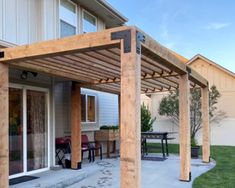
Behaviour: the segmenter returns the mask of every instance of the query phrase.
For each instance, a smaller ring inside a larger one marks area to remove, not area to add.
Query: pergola
[[[150,93],[168,91],[179,89],[180,109],[180,116],[179,120],[180,128],[180,174],[179,179],[182,181],[190,181],[190,97],[190,87],[200,87],[202,92],[203,140],[203,162],[209,162],[210,152],[209,136],[208,83],[205,79],[190,68],[178,57],[168,49],[164,47],[155,41],[136,27],[123,26],[123,27],[116,28],[94,33],[89,33],[56,40],[46,41],[29,45],[10,48],[0,50],[0,163],[0,187],[8,187],[9,164],[8,159],[8,113],[9,109],[8,102],[9,73],[8,68],[12,67],[44,73],[52,76],[65,78],[73,81],[72,87],[71,106],[72,168],[77,169],[81,162],[81,120],[80,113],[81,109],[80,92],[80,88],[84,87],[112,93],[119,94],[120,98],[120,142],[121,188],[131,187],[136,188],[140,187],[141,161],[141,157],[140,144],[141,140],[140,127],[140,97],[141,93]]]

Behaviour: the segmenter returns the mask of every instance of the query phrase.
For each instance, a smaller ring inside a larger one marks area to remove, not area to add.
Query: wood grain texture
[[[9,95],[8,97],[9,89],[9,80],[8,65],[3,65],[5,64],[0,63],[0,187],[3,188],[7,188],[9,187],[9,183],[8,179],[9,175],[9,134],[8,132],[9,126],[9,119],[8,121],[9,115]]]
[[[81,162],[81,89],[79,85],[77,83],[73,82],[72,84],[71,99],[71,149],[72,155],[71,166],[73,169],[77,169],[78,162]]]
[[[190,93],[188,75],[186,74],[181,76],[180,75],[179,90],[179,122],[180,142],[180,180],[185,181],[189,181],[190,177],[189,178],[190,168],[191,155],[190,138],[190,99],[189,97]]]
[[[121,147],[120,154],[120,168],[121,172],[120,179],[121,180],[120,185],[121,188],[139,188],[141,185],[141,167],[140,134],[140,97],[141,67],[141,57],[136,52],[136,30],[131,30],[132,40],[131,44],[132,48],[131,53],[123,53],[123,41],[121,44],[121,120],[120,143]]]
[[[202,158],[203,162],[207,162],[206,163],[210,162],[210,133],[209,116],[209,88],[207,87],[201,89],[201,94],[202,98],[201,99],[202,107],[201,112],[202,110],[202,132],[203,136],[202,154]]]

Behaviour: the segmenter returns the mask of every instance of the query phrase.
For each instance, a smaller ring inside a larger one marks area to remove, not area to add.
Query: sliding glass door
[[[27,174],[44,169],[48,168],[49,165],[48,160],[48,129],[49,131],[48,122],[48,91],[44,89],[37,88],[33,88],[21,86],[16,86],[18,88],[10,87],[9,92],[9,127],[10,165],[10,174],[15,176],[23,174]]]

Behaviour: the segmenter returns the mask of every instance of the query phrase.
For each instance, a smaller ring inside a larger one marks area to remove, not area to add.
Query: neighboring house
[[[71,82],[62,78],[54,78],[46,75],[14,68],[10,66],[9,109],[10,107],[9,118],[10,178],[42,171],[47,170],[52,166],[56,164],[54,144],[55,138],[70,135],[70,110]],[[45,40],[60,38],[83,33],[100,31],[106,29],[123,25],[128,20],[103,0],[94,0],[90,1],[76,0],[0,0],[0,48],[4,48],[14,46],[33,43]],[[82,105],[82,130],[92,138],[94,130],[98,130],[100,126],[105,124],[116,125],[119,123],[118,114],[118,96],[116,95],[86,89],[82,89],[81,101]],[[36,153],[42,157],[34,160],[29,157]],[[34,132],[41,132],[37,137]],[[49,57],[47,61],[52,61]]]
[[[186,58],[184,62],[188,64],[195,70],[208,80],[210,88],[213,85],[215,85],[221,94],[220,98],[217,105],[218,109],[219,110],[225,113],[224,119],[218,123],[211,123],[211,145],[235,145],[235,139],[234,135],[235,129],[235,112],[234,108],[235,104],[235,73],[228,70],[214,62],[201,55],[197,55],[190,60],[188,62]],[[158,117],[154,125],[154,129],[162,131],[165,130],[174,132],[178,132],[178,127],[174,126],[171,121],[167,118],[158,115],[158,111],[159,103],[162,97],[168,93],[158,93],[151,95],[151,100],[149,97],[148,103],[151,103],[152,109],[152,115]],[[198,139],[199,143],[201,143],[201,136],[199,132]],[[178,137],[177,133],[175,136]],[[177,142],[177,139],[174,141]]]

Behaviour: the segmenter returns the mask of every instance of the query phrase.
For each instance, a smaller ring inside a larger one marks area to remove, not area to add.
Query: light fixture
[[[35,77],[39,74],[37,72],[27,71],[23,70],[25,71],[22,71],[21,75],[21,79],[24,80],[26,80],[27,79],[29,74],[32,74],[34,78]]]

